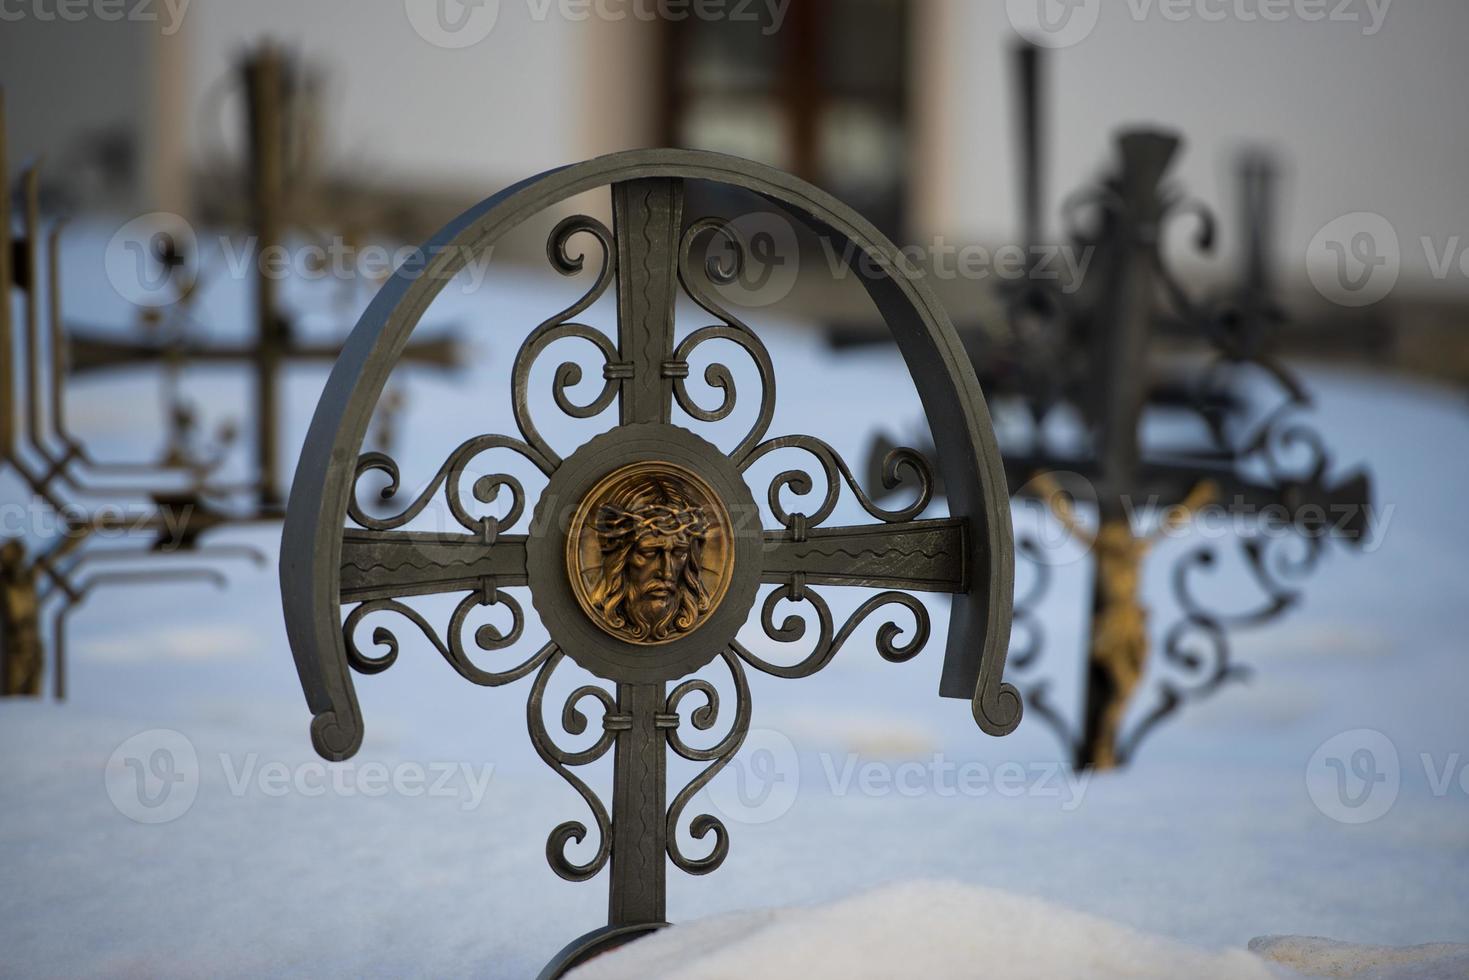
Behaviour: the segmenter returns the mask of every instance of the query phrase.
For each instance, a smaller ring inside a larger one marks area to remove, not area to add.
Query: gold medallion
[[[676,640],[696,630],[719,604],[730,581],[733,562],[730,519],[721,500],[704,480],[685,468],[669,463],[650,460],[621,467],[600,480],[580,503],[570,526],[567,541],[567,566],[572,588],[583,611],[604,631],[626,642],[652,645]]]

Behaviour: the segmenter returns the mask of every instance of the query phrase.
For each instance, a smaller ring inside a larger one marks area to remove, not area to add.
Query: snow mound
[[[729,980],[746,977],[860,980],[892,980],[899,977],[965,980],[981,975],[1003,976],[1012,980],[1053,980],[1057,977],[1251,980],[1291,975],[1243,950],[1218,951],[1189,946],[1037,899],[997,890],[945,882],[918,881],[893,884],[823,906],[744,912],[671,927],[592,961],[569,974],[573,980]]]
[[[1434,980],[1469,977],[1469,945],[1440,943],[1402,947],[1359,945],[1315,937],[1289,936],[1264,936],[1251,940],[1248,947],[1252,952],[1311,977],[1350,978],[1357,980]]]

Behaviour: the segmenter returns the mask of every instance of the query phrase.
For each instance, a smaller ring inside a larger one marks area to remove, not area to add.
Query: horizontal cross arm
[[[526,584],[526,548],[524,535],[501,535],[490,545],[479,535],[397,531],[347,530],[343,536],[340,570],[340,599],[343,604],[374,599],[468,591],[481,587],[486,579],[492,579],[496,588]]]
[[[105,330],[91,330],[73,325],[69,329],[67,363],[73,374],[152,364],[190,362],[214,365],[252,364],[261,355],[262,345],[252,344],[141,341],[116,336]],[[402,360],[420,365],[448,369],[456,367],[461,361],[457,338],[450,334],[411,342],[404,350]],[[282,359],[334,363],[342,351],[339,344],[306,344],[288,340],[280,344],[277,352]]]
[[[791,530],[766,532],[763,580],[767,582],[787,582],[795,572],[803,574],[808,584],[904,589],[923,592],[963,593],[967,586],[965,571],[965,522],[956,518],[899,523],[812,529],[799,541]]]
[[[1264,480],[1239,473],[1233,458],[1226,456],[1182,455],[1139,462],[1134,485],[1112,489],[1119,496],[1130,499],[1136,507],[1179,505],[1202,481],[1213,481],[1217,490],[1213,503],[1229,513],[1264,521],[1276,520],[1269,511],[1280,511],[1291,524],[1312,535],[1325,533],[1354,545],[1361,545],[1369,534],[1372,515],[1372,484],[1366,472],[1355,472],[1334,480],[1320,474],[1308,474],[1296,479]],[[1052,471],[1074,472],[1099,485],[1099,469],[1094,460],[1083,459],[1007,456],[1005,462],[1009,484],[1018,497],[1036,497],[1043,489],[1031,481],[1040,473]],[[1097,485],[1098,494],[1106,494],[1107,488]]]

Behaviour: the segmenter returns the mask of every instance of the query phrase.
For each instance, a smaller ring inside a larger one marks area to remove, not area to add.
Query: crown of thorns
[[[704,538],[709,526],[702,507],[695,506],[677,507],[664,504],[649,504],[632,510],[605,503],[599,508],[596,521],[596,530],[610,546],[623,541],[649,535],[696,538]]]

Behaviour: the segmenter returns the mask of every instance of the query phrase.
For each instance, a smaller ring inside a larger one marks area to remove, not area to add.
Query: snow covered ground
[[[733,837],[727,862],[706,879],[669,869],[669,917],[682,922],[779,906],[839,903],[777,922],[760,912],[694,928],[780,935],[832,919],[833,955],[852,957],[856,919],[888,937],[886,903],[945,904],[943,891],[868,890],[914,879],[941,880],[977,924],[945,920],[941,934],[980,956],[994,955],[983,937],[1012,936],[995,975],[1044,975],[1058,934],[1099,951],[1195,965],[1170,974],[1252,976],[1251,938],[1285,934],[1389,945],[1469,941],[1469,611],[1463,589],[1469,548],[1469,413],[1461,395],[1381,378],[1313,370],[1321,430],[1342,461],[1371,463],[1386,524],[1370,554],[1331,553],[1309,584],[1306,605],[1272,628],[1238,636],[1235,653],[1256,675],[1159,730],[1127,772],[1077,780],[1065,774],[1058,745],[1033,717],[1002,741],[978,733],[964,703],[936,698],[945,608],[933,602],[935,641],[911,664],[886,664],[871,651],[872,623],[822,673],[801,682],[753,677],[754,730],[743,754],[695,805],[724,816]],[[275,528],[219,534],[269,550],[267,568],[234,567],[227,593],[192,586],[100,593],[73,620],[69,702],[0,705],[0,733],[11,758],[0,791],[0,972],[29,975],[531,976],[563,943],[605,921],[605,875],[586,885],[561,882],[544,863],[545,836],[562,820],[587,818],[579,797],[537,759],[524,730],[525,683],[490,691],[466,684],[406,628],[400,662],[385,674],[357,680],[368,732],[358,757],[330,768],[316,760],[280,614],[274,574]],[[470,433],[512,430],[504,375],[523,331],[573,296],[568,284],[517,272],[492,275],[481,293],[440,297],[423,327],[455,321],[474,345],[475,367],[454,380],[410,372],[397,452],[409,489]],[[832,356],[814,335],[758,317],[781,377],[821,380],[783,386],[772,433],[811,432],[825,437],[861,472],[872,428],[911,426],[919,407],[891,351]],[[85,384],[72,397],[73,424],[110,457],[155,451],[137,428],[157,424],[155,386],[142,374]],[[1044,610],[1059,695],[1073,691],[1086,565],[1063,566]],[[307,365],[288,374],[288,445],[299,444],[325,373]],[[212,419],[238,413],[247,379],[218,370],[190,382]],[[130,313],[99,276],[69,299],[79,320],[116,320]],[[238,332],[245,287],[225,282],[203,311]],[[67,260],[83,283],[101,244],[84,242]],[[1160,554],[1145,587],[1162,604],[1167,594],[1167,554]],[[597,428],[545,426],[566,447]],[[535,378],[542,392],[556,363],[548,354]],[[324,315],[308,325],[326,335],[335,325]]]
[[[1409,980],[1463,976],[1469,973],[1469,945],[1427,944],[1404,948],[1363,946],[1301,937],[1264,937],[1244,949],[1209,950],[1162,938],[1039,899],[951,882],[919,881],[890,885],[814,908],[752,910],[673,927],[590,962],[572,973],[573,980],[630,980],[649,976],[674,980],[720,980],[745,976],[843,978],[847,980],[883,980],[894,977],[958,980],[982,975],[1024,980],[1083,977],[1105,980],[1244,980],[1316,976]]]

